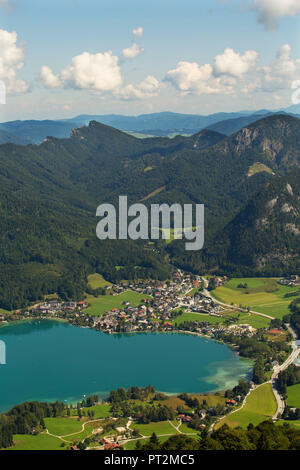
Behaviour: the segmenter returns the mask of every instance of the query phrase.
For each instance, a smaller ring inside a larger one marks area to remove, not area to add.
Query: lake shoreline
[[[233,351],[227,353],[212,345],[218,343],[229,351],[230,347],[198,333],[180,330],[165,332],[155,332],[141,331],[147,338],[143,339],[132,333],[118,333],[111,335],[103,334],[99,343],[98,335],[90,336],[88,332],[94,328],[77,328],[66,334],[65,327],[74,326],[66,321],[54,319],[38,319],[34,318],[18,322],[10,322],[13,331],[5,333],[6,328],[2,330],[10,357],[8,364],[3,367],[3,372],[12,363],[11,375],[1,377],[8,385],[2,392],[3,411],[18,403],[30,400],[44,401],[57,400],[71,404],[89,395],[101,392],[101,399],[105,399],[111,390],[120,387],[153,383],[159,392],[172,396],[185,392],[196,394],[212,394],[223,391],[238,383],[239,378],[247,378],[252,372],[252,364],[238,364],[241,358]],[[27,377],[36,374],[35,382],[23,388],[20,384],[24,383],[24,379],[15,377],[14,368],[18,367],[20,353],[14,350],[19,348],[19,336],[17,342],[13,339],[14,334],[23,335],[21,344],[30,344],[30,348],[22,346],[22,351],[32,348],[37,351],[36,337],[42,348],[40,355],[32,355],[29,351],[22,356],[22,362],[30,364],[24,367]],[[74,359],[74,346],[78,351],[79,359],[76,373],[65,374],[61,370],[68,370],[70,359],[65,365],[65,357]],[[104,362],[117,364],[113,358],[118,357],[119,364],[114,366],[114,371],[103,367],[102,357],[110,358]],[[108,337],[136,337],[134,342],[118,341],[119,346]],[[57,363],[56,356],[61,358],[63,365],[57,369],[51,365]],[[164,356],[168,357],[168,373],[164,374]],[[200,343],[186,339],[188,335],[202,339]],[[35,369],[37,365],[45,369],[42,374],[36,373]],[[63,356],[57,352],[53,355],[53,343],[58,351],[64,350]],[[118,377],[118,368],[123,371],[129,371]],[[182,340],[171,339],[171,336],[182,336]],[[63,387],[58,380],[61,374],[64,381]],[[137,358],[135,366],[130,365],[134,357]],[[86,374],[83,365],[90,363]],[[31,331],[35,332],[35,336],[28,338]],[[50,369],[48,368],[49,356],[51,356]],[[81,377],[74,381],[74,374]],[[32,328],[24,325],[32,323]],[[21,327],[14,332],[16,325]],[[189,369],[183,365],[189,363]],[[77,332],[87,331],[82,335]],[[10,356],[17,355],[17,360]],[[94,344],[90,349],[89,343]],[[86,358],[94,356],[92,360]],[[156,335],[157,339],[150,338]],[[35,362],[31,365],[33,357]],[[50,337],[50,343],[46,337]],[[80,346],[76,348],[76,342]]]

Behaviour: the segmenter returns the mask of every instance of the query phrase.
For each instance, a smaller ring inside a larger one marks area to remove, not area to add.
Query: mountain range
[[[256,121],[230,136],[208,129],[202,130],[191,136],[138,138],[96,121],[72,130],[69,138],[46,137],[41,144],[18,145],[11,143],[0,145],[0,248],[0,307],[8,309],[24,306],[52,292],[58,292],[62,298],[83,298],[89,272],[99,272],[110,281],[149,277],[160,279],[168,278],[173,264],[195,272],[214,272],[241,275],[279,275],[300,270],[299,244],[300,236],[299,214],[300,122],[298,118],[283,114],[276,114]],[[182,241],[176,240],[171,243],[140,241],[100,241],[95,237],[96,207],[103,202],[117,204],[119,195],[128,195],[129,203],[142,201],[147,205],[154,203],[205,203],[205,247],[200,252],[186,252]]]
[[[59,120],[20,120],[0,123],[0,144],[9,142],[24,145],[31,143],[40,144],[46,137],[51,136],[58,138],[68,138],[72,129],[88,125],[90,121],[96,121],[129,133],[139,138],[158,136],[173,137],[176,135],[192,135],[206,128],[218,132],[229,135],[256,121],[261,118],[280,113],[284,113],[299,116],[300,111],[299,107],[295,105],[285,110],[275,111],[271,111],[263,109],[255,112],[251,111],[246,111],[227,113],[215,113],[207,116],[166,112],[147,114],[136,116],[114,115],[80,115],[69,119]]]

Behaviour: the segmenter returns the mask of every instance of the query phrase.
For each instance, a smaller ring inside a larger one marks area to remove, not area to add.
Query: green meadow
[[[45,433],[42,433],[35,436],[31,435],[14,435],[14,446],[6,450],[63,450],[62,444],[61,440],[55,437],[49,435]]]
[[[108,404],[99,404],[88,408],[88,410],[93,411],[94,413],[94,418],[104,418],[110,416],[111,413],[110,412],[111,406]]]
[[[242,428],[246,428],[251,423],[256,426],[261,422],[272,417],[275,413],[277,408],[276,400],[273,393],[271,384],[267,383],[259,387],[250,394],[244,407],[240,410],[227,416],[226,418],[222,420],[216,425],[216,429],[220,427],[224,424],[226,424],[231,427],[241,426]]]
[[[239,324],[248,324],[255,328],[268,328],[270,321],[268,318],[261,317],[257,315],[248,313],[233,311],[225,311],[221,317],[212,316],[207,314],[202,314],[185,312],[181,315],[177,317],[173,320],[173,323],[179,325],[185,322],[189,322],[196,321],[200,322],[204,321],[209,323],[211,325],[217,325],[226,324],[230,318],[235,319],[234,323]]]
[[[132,423],[130,427],[132,429],[137,429],[142,436],[151,436],[154,431],[157,435],[170,434],[170,435],[174,434],[178,434],[178,433],[174,427],[167,421],[161,421],[163,422],[158,422],[146,424],[140,424]]]
[[[89,314],[97,316],[105,313],[105,312],[114,308],[121,308],[125,301],[129,301],[131,306],[138,306],[144,298],[149,298],[149,296],[135,292],[131,291],[127,291],[117,295],[109,295],[95,297],[90,295],[86,296],[86,301],[91,305],[85,311]]]
[[[295,408],[300,408],[300,384],[295,384],[297,385],[294,385],[287,387],[287,393],[288,397],[286,402],[288,406]]]
[[[55,418],[44,418],[44,420],[46,427],[51,434],[56,434],[54,435],[62,436],[74,433],[80,432],[82,428],[82,422],[78,422],[76,418],[63,418],[57,417]]]
[[[275,423],[275,424],[280,425],[288,424],[291,428],[296,428],[294,429],[300,430],[300,420],[280,420]]]
[[[284,295],[296,289],[294,288],[286,286],[281,286],[276,278],[233,278],[223,286],[219,287],[212,291],[213,297],[222,302],[229,304],[233,304],[236,306],[250,307],[252,310],[269,315],[276,318],[280,318],[289,313],[288,307],[291,302],[292,298],[285,298]],[[238,288],[238,284],[245,284],[246,282],[248,288]]]
[[[111,283],[105,280],[102,275],[98,274],[99,273],[95,273],[88,276],[88,285],[93,289],[95,289],[111,285]]]

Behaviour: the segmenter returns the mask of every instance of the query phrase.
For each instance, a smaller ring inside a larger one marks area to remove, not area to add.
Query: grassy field
[[[88,276],[88,283],[91,288],[94,289],[111,285],[111,283],[105,280],[102,275],[96,273]]]
[[[289,426],[298,430],[300,430],[300,420],[280,420],[275,423],[277,425],[289,424]]]
[[[188,425],[184,423],[179,427],[179,431],[182,433],[189,434],[193,434],[197,435],[199,434],[196,430],[191,428],[187,426]],[[178,426],[178,423],[177,424]]]
[[[132,428],[130,429],[136,429],[144,436],[151,436],[154,431],[157,435],[170,434],[178,434],[174,427],[167,421],[161,421],[163,422],[158,422],[146,424],[140,424],[132,423],[130,427]]]
[[[234,278],[224,285],[212,291],[212,295],[219,301],[229,304],[233,303],[235,305],[249,306],[252,310],[269,315],[276,318],[282,318],[284,315],[289,313],[288,307],[292,299],[293,298],[284,298],[284,295],[289,292],[292,292],[295,288],[279,285],[276,278]],[[237,285],[247,283],[247,288],[238,288]]]
[[[144,298],[149,298],[149,296],[135,292],[131,291],[127,291],[115,296],[109,295],[94,297],[90,295],[87,296],[86,300],[91,306],[85,310],[88,314],[97,315],[102,315],[107,311],[114,308],[121,308],[124,301],[129,301],[132,306],[138,306]]]
[[[211,324],[219,324],[223,322],[224,321],[222,318],[208,315],[206,314],[202,314],[185,312],[183,314],[177,317],[173,320],[173,323],[175,323],[179,325],[185,322],[189,322],[196,321],[200,322],[205,321],[209,322]]]
[[[108,404],[99,404],[88,408],[89,410],[94,411],[94,418],[104,418],[110,415],[110,410],[111,406]]]
[[[51,434],[56,434],[54,435],[62,436],[73,433],[81,431],[83,423],[78,421],[74,418],[62,418],[56,417],[58,418],[45,418],[44,420],[46,427]]]
[[[228,318],[233,318],[236,320],[235,323],[240,324],[248,324],[255,328],[264,328],[268,327],[271,320],[267,318],[261,317],[257,315],[242,312],[238,312],[235,310],[231,311],[229,310],[222,313],[222,317],[211,316],[206,314],[202,314],[185,312],[181,315],[177,317],[172,321],[178,325],[185,322],[194,321],[202,322],[203,321],[207,322],[211,325],[215,325],[224,324]]]
[[[295,384],[297,385],[294,385],[287,387],[287,394],[288,396],[287,401],[287,405],[291,407],[298,408],[300,408],[300,384]]]
[[[42,433],[35,436],[29,435],[14,435],[14,441],[15,445],[7,450],[63,450],[63,447],[61,446],[62,442],[61,440],[52,436],[48,435],[44,433]]]
[[[274,174],[272,170],[264,164],[257,162],[256,162],[249,168],[248,177],[249,177],[261,172],[266,172],[272,174]]]
[[[224,424],[226,424],[231,427],[241,426],[242,428],[246,428],[251,423],[256,426],[261,422],[271,417],[275,414],[277,407],[276,401],[272,389],[271,384],[264,384],[251,393],[247,400],[246,404],[241,410],[231,414],[217,424],[216,429]]]

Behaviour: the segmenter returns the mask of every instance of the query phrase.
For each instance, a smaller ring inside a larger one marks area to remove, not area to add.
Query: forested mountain
[[[238,221],[240,211],[261,187],[278,176],[283,176],[300,165],[300,120],[284,115],[276,115],[260,120],[229,137],[209,130],[204,130],[190,137],[137,139],[114,128],[92,121],[88,126],[73,130],[69,139],[46,138],[42,144],[22,146],[11,144],[0,145],[0,307],[9,308],[21,306],[40,297],[44,294],[56,291],[64,298],[80,298],[83,294],[88,273],[98,271],[112,281],[124,278],[147,277],[165,279],[170,273],[170,262],[197,271],[210,268],[237,269],[251,258],[253,271],[257,268],[255,255],[239,253],[240,259],[235,258],[230,248],[234,233],[243,233]],[[129,203],[143,201],[147,205],[154,203],[204,203],[206,208],[205,248],[203,252],[184,252],[182,243],[176,240],[170,244],[126,241],[100,241],[95,237],[96,207],[103,202],[117,204],[119,195],[128,195]],[[260,253],[261,265],[266,269],[273,265],[263,252],[263,241]],[[276,267],[289,270],[289,259],[294,270],[294,259],[287,257],[285,263]],[[272,219],[273,235],[277,238],[276,219]],[[215,251],[211,247],[217,247],[222,239],[222,248]],[[246,231],[251,238],[251,221]],[[298,185],[290,183],[296,195]],[[241,234],[240,250],[244,250]],[[297,226],[297,220],[288,222]]]
[[[255,113],[246,111],[231,113],[217,113],[206,116],[196,115],[182,114],[167,112],[148,114],[137,116],[113,115],[80,115],[70,119],[52,120],[35,120],[13,121],[0,123],[0,144],[9,142],[24,145],[31,143],[40,144],[48,136],[52,136],[58,138],[69,138],[71,130],[80,126],[88,126],[90,121],[95,121],[141,137],[148,136],[168,137],[176,135],[193,135],[204,129],[212,130],[229,136],[261,118],[276,114],[276,111],[260,110]]]
[[[276,178],[271,182],[266,184],[249,200],[245,206],[233,219],[208,245],[199,255],[198,261],[208,268],[231,274],[247,276],[248,275],[267,275],[272,276],[299,272],[300,268],[300,168],[287,176]]]

